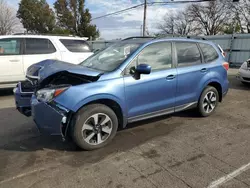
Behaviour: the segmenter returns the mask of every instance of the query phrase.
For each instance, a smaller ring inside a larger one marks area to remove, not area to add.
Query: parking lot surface
[[[15,110],[12,92],[8,90],[1,91],[0,102],[0,187],[10,188],[15,187],[36,187],[53,187],[57,188],[70,187],[84,187],[88,188],[95,187],[112,187],[116,188],[149,187],[179,188],[194,187],[230,187],[241,188],[250,187],[250,87],[244,86],[235,79],[235,71],[231,69],[229,77],[230,90],[223,102],[212,116],[207,118],[200,118],[192,111],[184,112],[131,124],[128,128],[119,132],[111,144],[104,148],[92,152],[81,151],[70,143],[63,143],[59,137],[48,137],[40,136],[31,118],[24,117]]]

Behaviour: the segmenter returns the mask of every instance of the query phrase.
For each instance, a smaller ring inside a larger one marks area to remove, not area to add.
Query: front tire
[[[219,95],[217,89],[211,86],[207,86],[203,91],[200,97],[198,105],[198,111],[201,116],[206,117],[211,115],[215,110],[219,102]]]
[[[250,86],[250,83],[248,82],[246,82],[242,81],[242,85],[243,84],[246,86]]]
[[[112,109],[105,105],[101,104],[92,104],[84,107],[79,111],[77,113],[75,117],[75,123],[72,130],[72,136],[75,143],[81,148],[85,150],[93,150],[101,148],[108,144],[114,137],[116,134],[118,126],[118,120],[116,115]]]

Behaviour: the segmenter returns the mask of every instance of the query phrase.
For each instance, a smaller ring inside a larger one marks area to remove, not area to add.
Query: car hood
[[[41,81],[51,75],[60,72],[65,71],[76,74],[90,76],[90,77],[94,77],[98,76],[104,72],[100,71],[84,67],[80,65],[76,65],[57,60],[45,60],[38,63],[31,65],[27,70],[26,76],[30,78],[36,78],[40,80],[38,81]]]

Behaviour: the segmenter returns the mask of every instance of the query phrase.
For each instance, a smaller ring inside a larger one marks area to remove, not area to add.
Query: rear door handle
[[[19,60],[8,60],[11,62],[19,62]]]
[[[168,80],[173,80],[175,77],[175,75],[169,75],[165,78]]]
[[[202,68],[200,71],[204,73],[207,72],[207,68]]]

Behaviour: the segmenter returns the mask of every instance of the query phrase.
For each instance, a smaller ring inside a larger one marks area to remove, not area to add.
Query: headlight
[[[43,89],[39,90],[36,92],[36,96],[39,101],[48,102],[52,101],[52,100],[66,90],[68,88],[57,88],[55,89]]]
[[[247,62],[244,62],[241,66],[240,68],[246,70],[248,69],[247,64]]]

